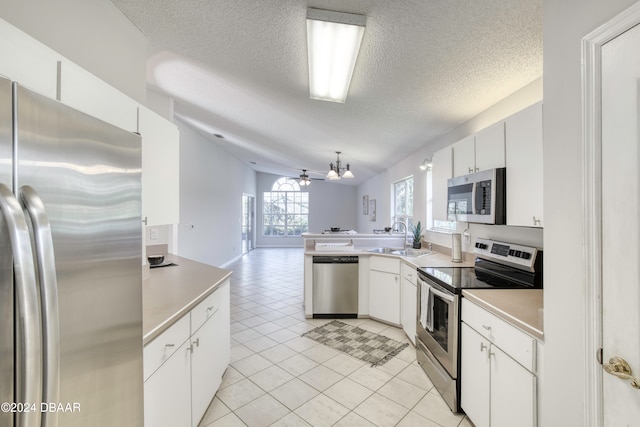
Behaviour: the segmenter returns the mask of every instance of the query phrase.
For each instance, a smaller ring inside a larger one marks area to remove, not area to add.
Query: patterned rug
[[[377,366],[382,365],[395,356],[408,346],[408,343],[402,343],[390,338],[353,326],[349,325],[335,319],[334,321],[307,332],[302,335],[312,339],[337,350],[344,352],[365,362],[371,363],[371,366]]]

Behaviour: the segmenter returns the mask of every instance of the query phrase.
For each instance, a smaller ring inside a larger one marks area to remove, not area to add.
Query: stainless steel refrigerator
[[[3,405],[0,417],[0,427],[95,427],[143,426],[141,246],[141,146],[139,136],[114,127],[0,77],[0,261],[0,401]]]

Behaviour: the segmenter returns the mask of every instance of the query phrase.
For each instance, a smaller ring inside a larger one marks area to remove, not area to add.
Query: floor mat
[[[371,366],[377,366],[382,365],[395,356],[408,346],[408,343],[402,343],[393,339],[353,326],[337,320],[336,320],[307,332],[302,335],[317,341],[337,350],[344,352],[365,362],[371,363]]]

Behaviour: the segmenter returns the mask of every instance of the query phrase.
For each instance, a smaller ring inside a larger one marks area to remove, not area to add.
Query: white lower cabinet
[[[461,337],[461,407],[476,427],[508,427],[513,426],[532,427],[537,425],[537,379],[535,373],[535,338],[529,336],[467,300],[463,298]],[[520,346],[516,351],[517,361],[505,350],[515,345]],[[504,343],[503,348],[499,347],[500,343]]]
[[[190,341],[185,341],[178,349],[152,376],[144,382],[144,425],[148,427],[163,427],[190,426],[192,417],[191,410],[191,368]]]
[[[404,262],[401,267],[402,273],[401,306],[401,318],[403,330],[412,343],[414,346],[415,344],[417,313],[417,276],[416,267]]]
[[[144,427],[197,426],[202,418],[222,381],[222,377],[230,360],[230,287],[228,279],[210,295],[168,329],[144,347],[145,378],[144,391],[145,416]],[[184,341],[185,326],[189,332],[188,339]]]
[[[390,257],[370,256],[369,285],[369,313],[370,317],[398,326],[401,324],[400,312],[401,306],[400,297],[401,293],[400,272],[400,261],[396,258]]]
[[[222,377],[230,359],[230,317],[228,299],[226,305],[217,302],[205,301],[206,308],[209,313],[209,317],[201,327],[191,336],[191,343],[193,347],[191,358],[191,368],[192,372],[191,387],[192,427],[198,425],[222,381]],[[226,286],[227,293],[230,287]],[[218,291],[225,291],[225,289],[219,289]]]

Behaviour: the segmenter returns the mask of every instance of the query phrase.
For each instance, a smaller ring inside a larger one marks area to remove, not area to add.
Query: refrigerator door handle
[[[42,318],[43,340],[43,387],[42,402],[57,403],[59,399],[60,375],[60,357],[59,344],[60,340],[58,296],[58,291],[53,242],[50,223],[42,200],[32,187],[25,185],[20,188],[19,194],[20,200],[27,214],[27,220],[30,220],[33,232],[35,257],[37,265],[38,278],[40,289],[40,295]],[[57,411],[44,411],[42,415],[42,427],[57,427]]]
[[[16,312],[15,310],[16,349],[15,403],[27,403],[39,406],[42,399],[42,341],[40,313],[31,238],[25,216],[20,204],[7,186],[0,183],[0,209],[5,218],[12,250],[15,288]],[[39,410],[28,412],[15,412],[15,427],[22,427],[40,426],[41,412]]]

